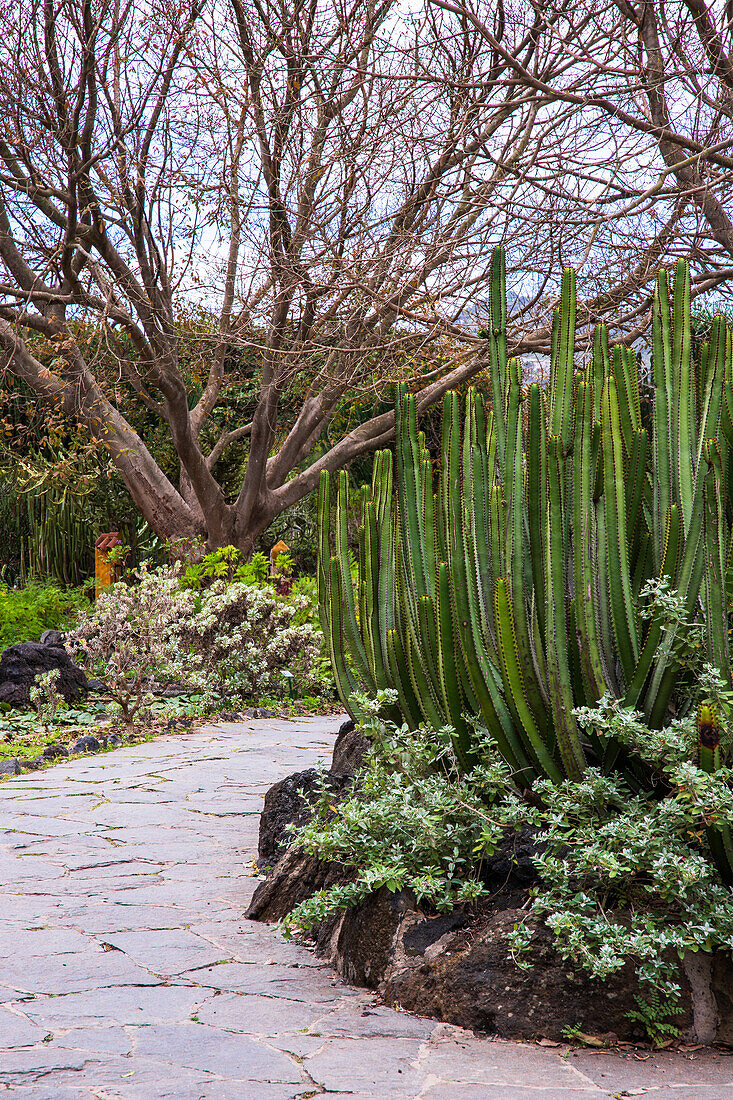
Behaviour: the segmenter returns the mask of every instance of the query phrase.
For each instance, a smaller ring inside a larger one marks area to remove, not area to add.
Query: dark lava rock
[[[318,890],[327,889],[333,885],[349,881],[354,874],[338,864],[322,861],[296,848],[288,850],[265,880],[257,888],[245,915],[246,919],[273,923],[279,921],[295,908],[300,902],[305,900]]]
[[[110,734],[106,739],[106,747],[111,748],[119,747],[123,743],[122,739],[123,738],[116,734]]]
[[[484,884],[504,908],[519,906],[526,900],[527,889],[539,881],[539,875],[534,863],[535,858],[541,850],[536,841],[535,830],[528,826],[524,826],[519,830],[505,834],[500,841],[494,854],[483,862],[480,869],[481,879]]]
[[[181,717],[169,719],[165,724],[165,728],[169,730],[188,728],[192,726],[194,722],[194,718]]]
[[[461,1026],[513,1038],[543,1037],[561,1041],[565,1028],[579,1024],[584,1033],[599,1034],[614,1032],[620,1039],[635,1040],[643,1038],[643,1031],[627,1014],[636,1008],[635,995],[640,990],[630,965],[601,982],[575,970],[555,949],[553,933],[530,917],[527,922],[534,930],[527,968],[519,968],[511,952],[510,937],[515,924],[527,918],[525,911],[509,909],[491,914],[486,921],[474,922],[444,938],[421,961],[402,963],[399,950],[395,951],[391,973],[386,971],[380,990],[386,1002]],[[346,975],[352,945],[344,944],[337,962]],[[684,993],[682,1025],[689,1022],[690,998]]]
[[[302,825],[307,823],[313,815],[313,809],[318,800],[320,792],[319,772],[314,768],[290,775],[269,789],[266,795],[260,820],[258,850],[258,860],[262,865],[271,866],[282,856],[292,839],[285,827],[290,824]],[[330,792],[336,797],[342,796],[351,781],[347,776],[332,777],[327,775],[326,782]]]
[[[0,761],[0,775],[17,775],[21,773],[21,767],[17,758],[11,758]]]
[[[289,849],[272,872],[258,887],[245,914],[246,919],[257,920],[273,923],[279,921],[302,901],[307,899],[317,890],[326,889],[339,882],[345,881],[345,870],[338,865],[322,861],[297,849]]]
[[[362,767],[365,756],[370,746],[370,741],[355,729],[353,721],[343,724],[334,746],[332,762],[330,771],[332,776],[352,776]]]
[[[464,927],[467,923],[467,916],[463,911],[457,910],[450,913],[421,920],[408,929],[403,936],[403,942],[405,950],[407,956],[413,956],[424,955],[428,948],[439,941],[442,937],[448,933]]]
[[[100,750],[101,744],[99,740],[93,735],[82,735],[71,747],[71,752],[76,753],[81,753],[96,752]]]
[[[63,646],[44,645],[40,643],[27,642],[8,647],[0,657],[0,701],[16,707],[30,707],[30,689],[37,675],[54,670],[59,672],[59,689],[67,703],[76,703],[88,689],[87,679],[82,669],[75,665]]]
[[[289,776],[268,790],[260,822],[258,860],[262,866],[273,865],[265,881],[258,886],[246,915],[248,919],[272,922],[280,920],[298,904],[317,891],[353,879],[353,871],[338,864],[324,862],[299,850],[288,849],[290,834],[285,830],[288,824],[304,825],[311,818],[320,792],[319,772],[314,768]],[[331,801],[337,802],[348,794],[353,784],[353,771],[359,766],[365,746],[356,743],[352,722],[350,729],[342,727],[336,743],[331,771],[324,776]],[[318,943],[324,946],[331,932],[339,923],[337,918],[324,924],[318,934]],[[356,733],[362,743],[366,740]]]
[[[58,759],[64,757],[68,757],[69,753],[67,749],[63,744],[57,743],[53,743],[48,745],[42,753],[42,757],[47,760]]]
[[[394,893],[383,887],[368,897],[360,904],[349,909],[342,918],[336,942],[334,963],[345,980],[354,984],[374,989],[378,987],[393,964],[396,938],[405,914],[412,908],[409,897],[405,892]]]
[[[42,633],[40,637],[40,644],[53,647],[63,646],[66,638],[65,634],[58,630],[47,630]]]

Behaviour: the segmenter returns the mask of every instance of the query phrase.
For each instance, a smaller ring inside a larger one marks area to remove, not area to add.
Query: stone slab
[[[306,1095],[386,1100],[545,1100],[643,1095],[663,1100],[733,1100],[733,1059],[719,1052],[665,1053],[640,1058],[496,1041],[376,1004],[373,994],[345,986],[313,953],[242,916],[258,879],[252,875],[262,795],[273,782],[329,756],[341,717],[287,721],[256,720],[168,736],[83,760],[66,761],[43,773],[20,776],[0,784],[0,944],[0,1094],[28,1100],[289,1100]]]

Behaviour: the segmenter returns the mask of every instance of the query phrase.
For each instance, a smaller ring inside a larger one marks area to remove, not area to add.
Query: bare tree
[[[25,0],[0,16],[0,340],[7,367],[103,442],[142,513],[160,536],[250,547],[278,513],[314,489],[321,469],[334,470],[391,438],[392,414],[374,417],[310,460],[345,392],[379,391],[388,379],[411,378],[422,408],[483,367],[485,350],[473,319],[485,297],[491,245],[506,243],[518,299],[515,348],[546,348],[553,287],[547,273],[570,261],[579,266],[586,322],[605,317],[625,301],[628,325],[640,324],[657,267],[682,250],[699,262],[698,287],[714,285],[729,274],[723,246],[690,215],[697,192],[678,173],[704,170],[728,196],[728,157],[719,147],[728,119],[721,114],[712,152],[684,130],[660,179],[651,158],[669,134],[644,105],[635,48],[613,37],[636,17],[615,7],[536,3],[477,10],[446,0],[420,8],[379,0],[179,0],[133,5],[130,0]],[[211,418],[231,376],[233,347],[256,351],[260,392],[252,420],[210,440]],[[194,401],[182,371],[179,314],[195,296],[217,315],[207,377]],[[167,477],[122,411],[124,390],[129,388],[169,433],[181,466],[178,479]],[[227,449],[246,438],[248,451],[242,482],[234,496],[224,492],[216,468]],[[102,332],[119,371],[111,380],[80,337],[86,321]],[[283,417],[283,394],[296,383],[303,402],[289,421]],[[694,100],[707,94],[688,86],[686,112],[694,117]],[[644,156],[635,151],[630,132],[645,135]],[[614,93],[588,87],[600,74]]]
[[[544,193],[548,216],[543,229],[549,236],[531,254],[524,250],[523,270],[535,274],[525,285],[540,288],[524,305],[523,344],[546,350],[550,329],[545,293],[551,255],[557,268],[567,263],[577,268],[582,295],[580,314],[588,335],[596,321],[613,319],[619,334],[632,341],[648,326],[650,289],[659,269],[683,255],[693,264],[693,294],[713,290],[730,302],[733,270],[733,11],[729,3],[694,0],[581,0],[571,5],[562,0],[532,0],[530,19],[548,54],[563,53],[567,64],[548,78],[533,58],[519,57],[505,29],[522,18],[519,5],[500,3],[501,19],[496,19],[495,6],[480,0],[434,0],[434,4],[478,32],[518,85],[544,99],[544,110],[564,121],[553,151],[534,161],[525,179],[529,194]],[[573,107],[573,115],[563,114],[561,107]]]

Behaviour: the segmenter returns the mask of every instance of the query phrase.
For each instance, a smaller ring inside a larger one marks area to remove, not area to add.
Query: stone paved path
[[[554,1100],[643,1095],[680,1100],[733,1100],[733,1058],[712,1051],[643,1057],[573,1052],[479,1038],[455,1028],[380,1007],[368,993],[347,987],[305,949],[285,943],[277,932],[241,918],[257,881],[251,875],[261,797],[273,781],[329,755],[338,720],[312,719],[296,723],[259,721],[161,739],[0,783],[0,1092],[22,1100],[267,1100],[326,1096],[405,1100]]]

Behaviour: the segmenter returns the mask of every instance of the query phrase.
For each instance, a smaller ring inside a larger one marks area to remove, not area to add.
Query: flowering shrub
[[[160,684],[181,683],[188,689],[221,699],[272,693],[280,689],[283,669],[291,670],[302,690],[315,691],[315,664],[320,648],[316,630],[308,624],[293,626],[293,620],[303,612],[306,600],[297,597],[285,603],[270,589],[255,588],[240,582],[217,580],[201,591],[181,587],[179,566],[170,566],[152,571],[140,569],[134,585],[116,584],[100,595],[94,607],[81,615],[73,641],[86,669],[102,680],[128,726],[153,698],[153,689]]]
[[[139,583],[133,586],[118,583],[100,594],[95,604],[80,616],[70,645],[77,653],[87,671],[102,680],[127,726],[132,726],[135,718],[152,699],[151,690],[157,682],[184,679],[198,687],[197,669],[189,668],[177,643],[177,633],[183,619],[190,614],[193,597],[180,591],[176,568],[148,571],[143,567],[137,575]]]
[[[278,599],[271,589],[252,587],[240,582],[230,583],[216,581],[192,600],[192,613],[178,628],[178,640],[185,650],[198,661],[206,676],[207,684],[221,696],[234,695],[247,696],[277,692],[281,687],[283,670],[290,670],[303,689],[310,691],[318,689],[312,671],[321,646],[316,631],[311,625],[293,626],[293,618],[308,605],[305,598],[297,597],[288,602]]]
[[[58,690],[58,685],[60,677],[57,669],[52,669],[44,673],[37,675],[30,689],[30,704],[35,707],[38,722],[44,732],[48,732],[48,728],[55,718],[58,710],[59,704],[62,700]]]

